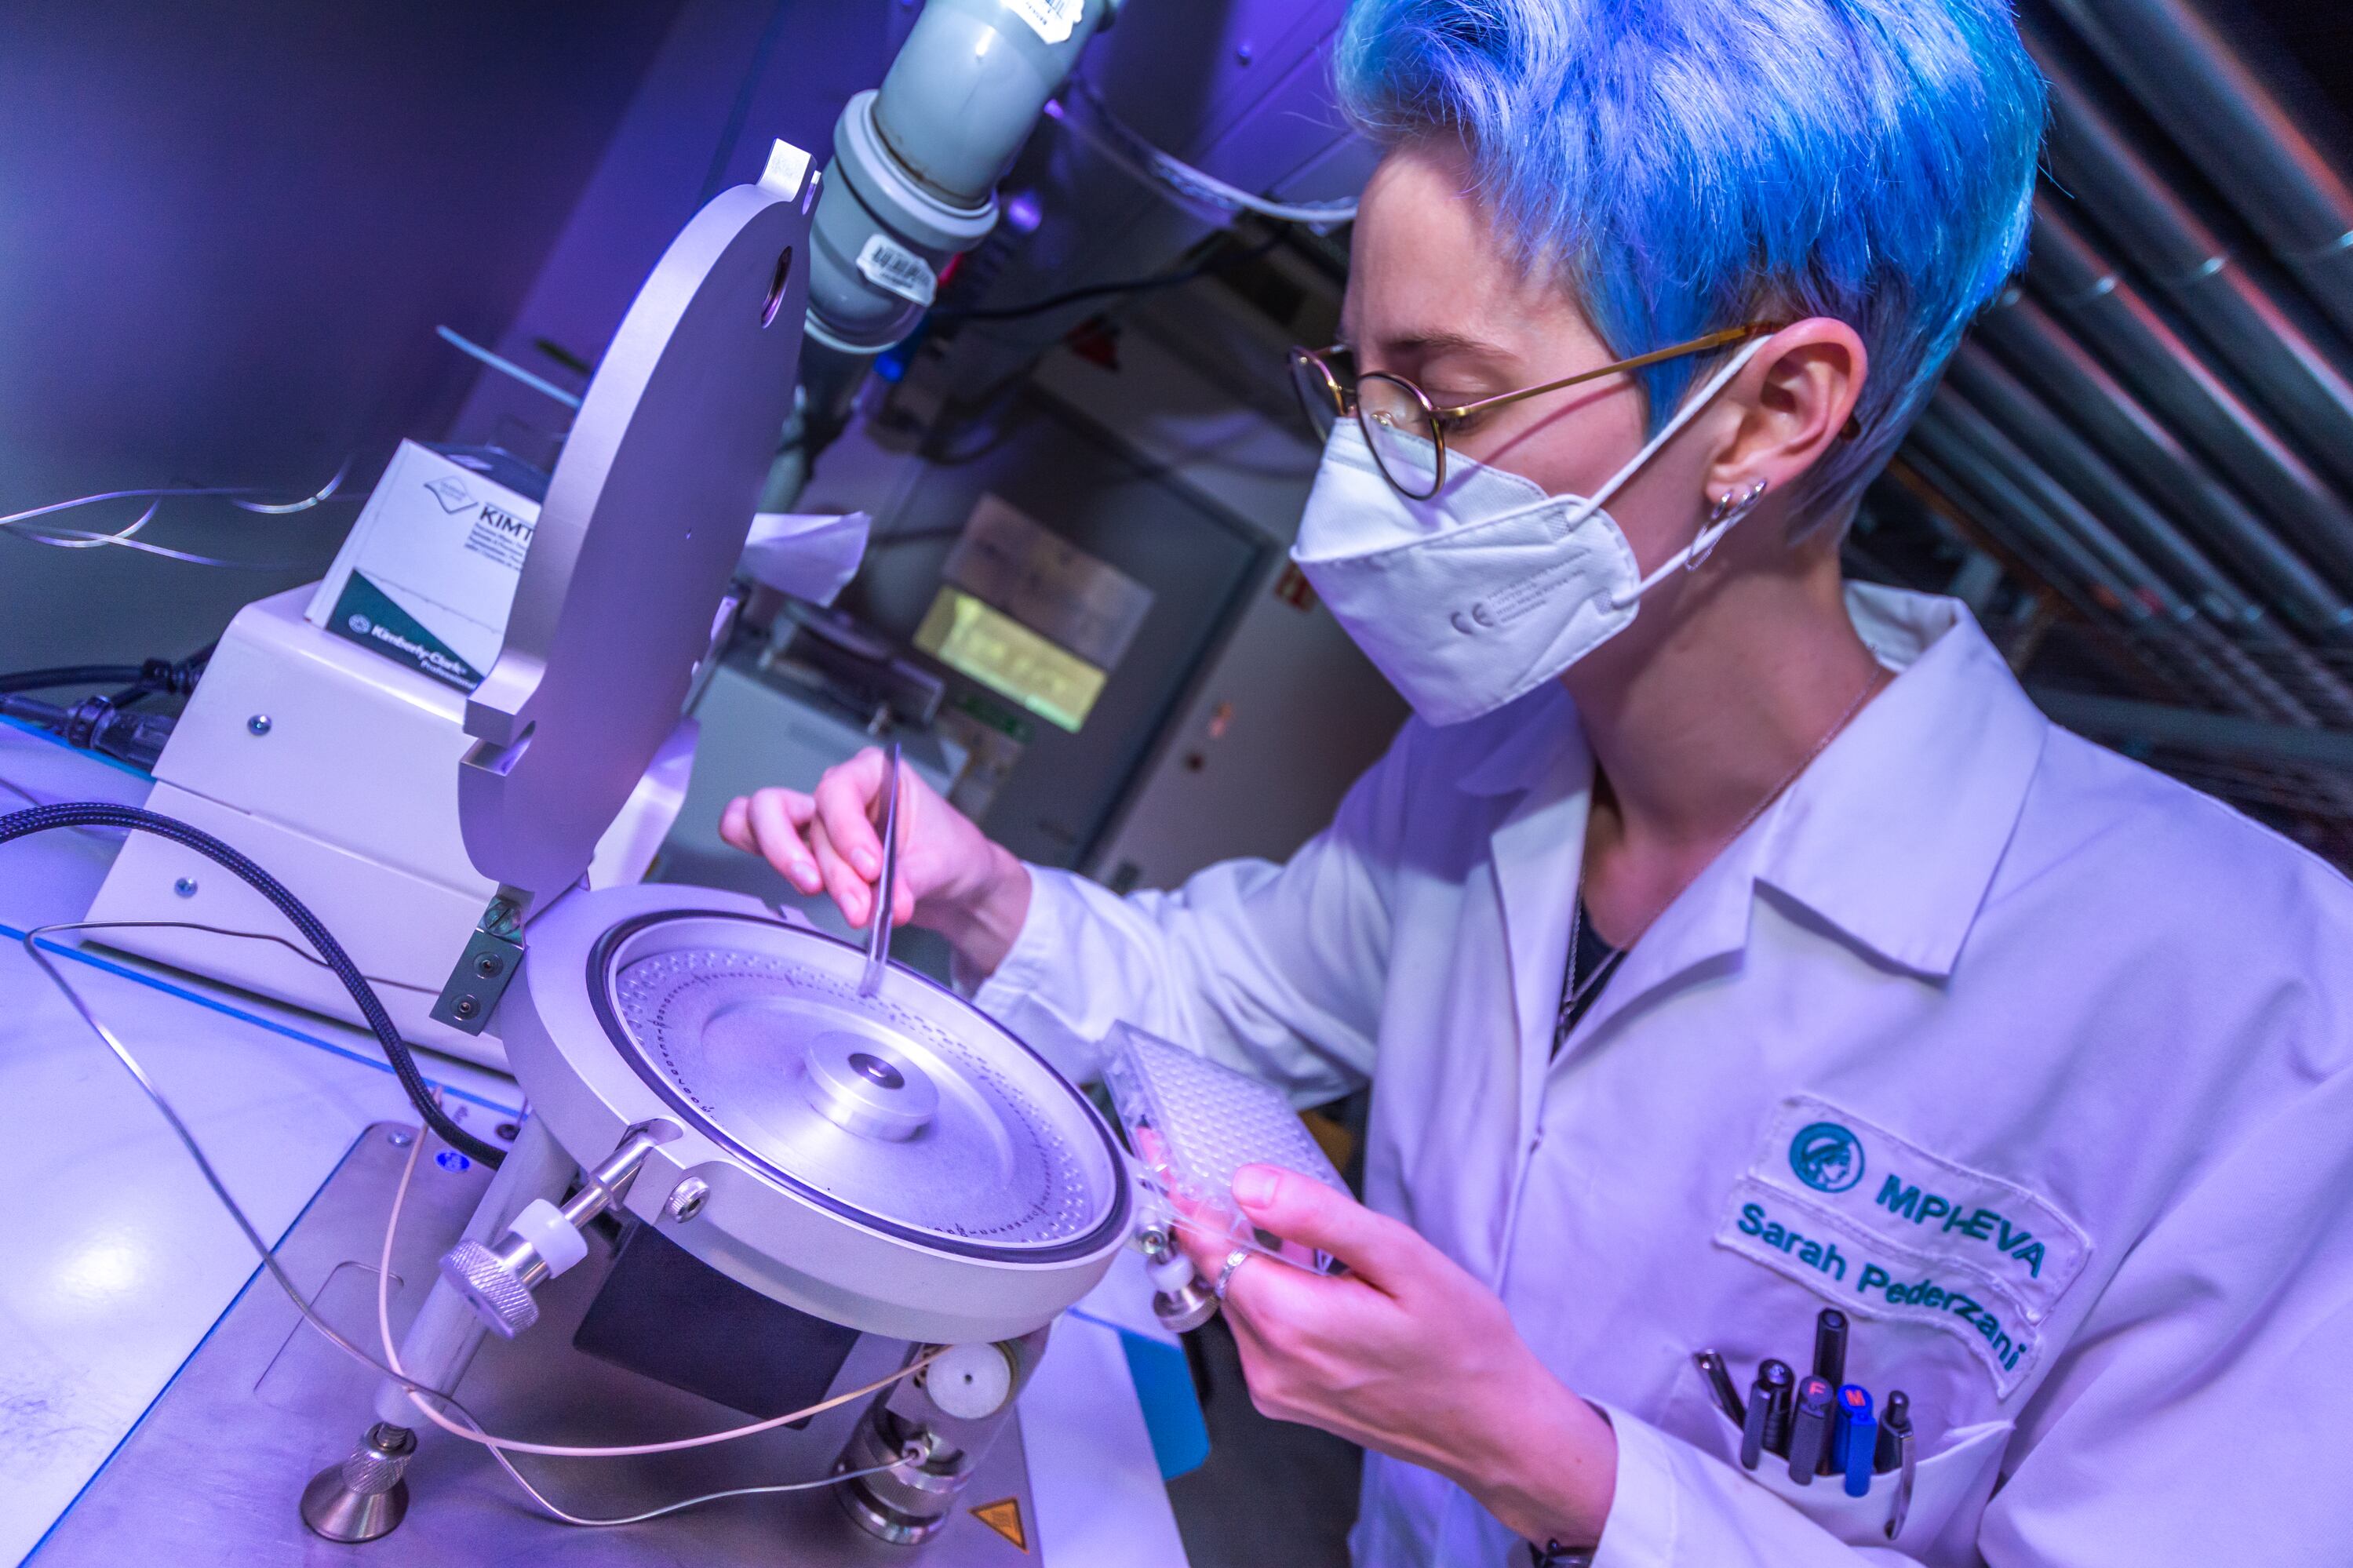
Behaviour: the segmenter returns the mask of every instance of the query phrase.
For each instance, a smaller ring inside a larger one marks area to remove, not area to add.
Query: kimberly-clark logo
[[[1801,1128],[1789,1145],[1788,1158],[1793,1173],[1809,1187],[1832,1194],[1852,1189],[1862,1179],[1866,1162],[1859,1139],[1847,1128],[1835,1122],[1819,1121]]]
[[[446,512],[453,514],[466,510],[473,504],[473,499],[462,480],[453,476],[447,476],[426,483],[425,488],[434,495]]]

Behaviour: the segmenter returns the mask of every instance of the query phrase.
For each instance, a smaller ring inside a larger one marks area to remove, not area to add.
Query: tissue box
[[[403,441],[304,612],[308,620],[325,630],[465,691],[479,686],[502,646],[505,624],[545,491],[546,477],[497,448],[431,447]]]

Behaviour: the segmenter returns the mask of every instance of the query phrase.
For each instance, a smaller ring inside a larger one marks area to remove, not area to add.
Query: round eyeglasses
[[[1334,357],[1347,352],[1344,343],[1315,351],[1300,346],[1290,351],[1290,374],[1303,411],[1319,438],[1326,437],[1340,417],[1354,416],[1383,476],[1392,487],[1411,500],[1429,500],[1442,487],[1446,476],[1447,432],[1475,413],[1608,376],[1729,345],[1779,330],[1776,323],[1750,322],[1538,385],[1442,408],[1409,379],[1384,371],[1352,375],[1333,364]]]

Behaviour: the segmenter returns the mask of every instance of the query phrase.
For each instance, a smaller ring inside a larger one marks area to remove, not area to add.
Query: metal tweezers
[[[864,966],[859,987],[860,998],[875,996],[889,962],[898,848],[896,820],[901,785],[901,743],[894,739],[888,752],[886,790],[881,830],[881,865],[875,889],[875,904],[867,937]]]

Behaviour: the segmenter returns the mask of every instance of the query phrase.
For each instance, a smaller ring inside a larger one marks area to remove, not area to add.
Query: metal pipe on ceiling
[[[1955,518],[1983,532],[2007,557],[2022,565],[2039,585],[2064,600],[2089,622],[2129,615],[2121,589],[2102,584],[2106,569],[2077,546],[2053,543],[2026,525],[1998,486],[1972,485],[1966,477],[1975,469],[1957,442],[1937,429],[1934,418],[1923,415],[1892,469],[1899,480],[1917,479]],[[2143,605],[2137,613],[2143,619],[2149,614]]]
[[[2011,449],[2012,462],[2003,462],[2000,448],[2009,445],[1959,400],[1940,391],[1922,411],[1910,437],[1961,498],[1974,501],[1973,513],[2000,517],[2030,542],[2029,556],[2039,555],[2057,568],[2054,582],[2079,584],[2105,616],[2137,633],[2149,622],[2172,623],[2195,616],[2196,611],[2131,555],[2095,549],[2090,540],[2052,516],[2033,484],[2023,477],[2032,467]]]
[[[2310,709],[2251,660],[2134,549],[2032,460],[1988,418],[1947,384],[1936,395],[1915,431],[1925,434],[1947,469],[1961,471],[1965,483],[1991,489],[2017,521],[2058,547],[2072,542],[2101,564],[2096,582],[2123,606],[2140,605],[2150,613],[2131,628],[2137,644],[2168,661],[2203,698],[2237,710],[2307,724],[2316,722]]]
[[[2218,568],[2203,551],[2085,442],[2065,421],[1999,363],[1989,350],[1973,342],[1965,343],[1949,365],[1945,387],[2006,436],[2021,453],[2127,542],[2161,575],[2211,619],[2242,635],[2253,635],[2266,623],[2266,611]]]
[[[2144,104],[2169,124],[2197,128],[2197,134],[2180,138],[2181,146],[2343,331],[2353,336],[2353,180],[2338,157],[2322,147],[2208,17],[2183,0],[2052,0],[2069,23]]]
[[[2028,280],[2054,314],[2101,353],[2122,377],[2161,411],[2176,430],[2212,458],[2341,591],[2353,590],[2353,510],[2278,433],[2214,374],[2161,316],[2088,241],[2047,196],[2038,200]]]
[[[2305,437],[2315,458],[2339,478],[2353,483],[2353,383],[2338,371],[2327,352],[2273,299],[2208,226],[2152,168],[2045,41],[2029,40],[2052,85],[2052,123],[2048,153],[2053,176],[2116,237],[2139,268],[2158,283],[2279,418]]]
[[[2103,563],[2128,597],[2147,606],[2158,620],[2178,625],[2199,618],[2200,609],[2139,553],[2042,468],[1981,412],[1949,386],[1938,389],[1929,409],[1971,458],[1977,469],[2000,476],[2028,502],[2025,517],[2042,530],[2073,539]]]
[[[2110,528],[2202,610],[2215,636],[2193,635],[2207,656],[2281,715],[2308,722],[2323,717],[2333,722],[2353,721],[2353,688],[2290,637],[2137,488],[2086,443],[2061,415],[2010,375],[1985,348],[1970,342],[1953,361],[1945,393],[1973,407],[2027,458]]]
[[[1980,319],[1974,334],[2071,419],[2086,438],[2186,527],[2207,542],[2276,604],[2290,623],[2324,643],[2343,640],[2353,632],[2353,605],[2261,519],[2219,477],[2033,300],[2014,288]]]

